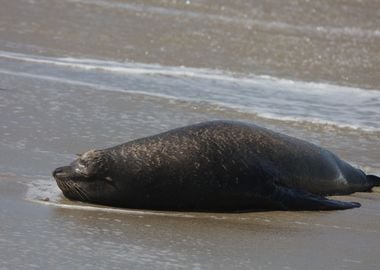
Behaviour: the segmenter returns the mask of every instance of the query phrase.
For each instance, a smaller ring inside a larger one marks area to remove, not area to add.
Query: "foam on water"
[[[265,76],[235,74],[216,70],[129,63],[89,59],[59,58],[38,56],[0,51],[0,60],[17,62],[21,61],[29,63],[20,69],[20,66],[8,64],[9,69],[1,68],[0,73],[37,79],[55,81],[61,83],[86,86],[96,90],[122,92],[145,95],[197,104],[204,104],[220,110],[229,109],[244,113],[252,114],[263,118],[284,121],[333,126],[340,128],[358,129],[367,132],[380,132],[380,91],[341,86],[322,83],[295,81]]]

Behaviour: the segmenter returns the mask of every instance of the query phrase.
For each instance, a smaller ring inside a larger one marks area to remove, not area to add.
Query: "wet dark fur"
[[[348,194],[359,191],[369,191],[375,185],[380,184],[377,176],[367,176],[361,171],[348,164],[329,151],[308,142],[284,135],[250,124],[228,121],[212,121],[172,130],[167,132],[133,141],[103,150],[94,150],[87,152],[69,166],[57,168],[53,174],[65,196],[71,199],[122,207],[167,210],[218,211],[241,211],[265,209],[296,210],[323,210],[346,209],[361,206],[357,203],[336,201],[324,198],[325,195]]]

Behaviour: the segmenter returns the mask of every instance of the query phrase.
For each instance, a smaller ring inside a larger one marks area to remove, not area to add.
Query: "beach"
[[[335,199],[360,202],[362,206],[353,210],[324,212],[300,211],[275,211],[226,214],[220,213],[166,212],[111,208],[70,201],[64,198],[51,175],[54,168],[70,163],[77,154],[91,149],[108,147],[175,128],[208,120],[223,119],[249,122],[317,144],[330,150],[366,173],[380,175],[380,75],[378,69],[380,62],[380,4],[375,1],[289,1],[272,0],[263,2],[249,1],[105,1],[101,0],[33,1],[16,0],[3,2],[0,15],[0,269],[311,269],[377,269],[380,262],[380,188],[370,193],[356,193],[349,196],[334,196]]]

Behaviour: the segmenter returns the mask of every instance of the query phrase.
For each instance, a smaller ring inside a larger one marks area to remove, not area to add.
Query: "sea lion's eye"
[[[86,165],[85,163],[82,159],[78,159],[75,169],[75,171],[82,174],[86,172]]]
[[[79,160],[77,165],[79,166],[77,167],[84,168],[85,167],[85,163],[81,160]]]

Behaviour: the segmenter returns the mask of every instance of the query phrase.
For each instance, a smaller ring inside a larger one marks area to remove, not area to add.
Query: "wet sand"
[[[2,264],[3,269],[31,269],[38,268],[71,269],[222,269],[376,269],[378,265],[379,213],[379,194],[358,194],[347,199],[355,199],[363,204],[362,208],[340,212],[268,212],[237,214],[164,213],[160,215],[148,212],[126,213],[65,209],[25,201],[14,195],[26,190],[22,185],[15,187],[11,176],[1,175],[0,214],[2,226],[0,237]],[[19,182],[30,180],[16,177]]]
[[[71,202],[62,197],[50,174],[52,170],[73,160],[75,154],[94,148],[102,148],[183,125],[213,119],[231,119],[248,121],[322,145],[370,173],[380,174],[379,151],[380,132],[376,129],[376,119],[380,119],[380,111],[369,110],[368,129],[314,122],[266,118],[251,112],[245,112],[205,102],[168,98],[163,94],[174,88],[200,95],[214,93],[197,91],[197,88],[231,88],[231,96],[243,85],[234,81],[223,85],[214,74],[207,82],[195,76],[177,76],[175,72],[133,77],[132,73],[141,72],[142,66],[133,62],[172,66],[184,65],[188,67],[216,69],[244,74],[268,75],[294,80],[287,84],[304,87],[296,80],[328,83],[321,89],[327,93],[337,85],[354,86],[375,93],[371,101],[374,109],[379,101],[376,94],[379,89],[379,7],[376,1],[343,1],[338,4],[327,1],[268,1],[254,5],[247,1],[187,1],[143,1],[97,1],[84,0],[54,1],[6,1],[0,10],[0,106],[0,269],[286,269],[377,269],[380,262],[380,190],[333,198],[360,202],[363,207],[345,211],[319,212],[297,212],[277,211],[230,214],[165,212],[123,210]],[[72,57],[72,64],[82,58],[126,62],[131,66],[131,73],[119,73],[104,69],[89,71],[79,65],[62,68],[54,57],[55,64],[41,63],[43,58],[27,62],[27,56]],[[310,103],[314,111],[332,109]],[[138,91],[156,89],[160,95]],[[19,53],[20,59],[10,57],[11,52]],[[184,74],[193,72],[186,68]],[[362,117],[359,112],[353,116]],[[274,96],[273,107],[277,104]]]

